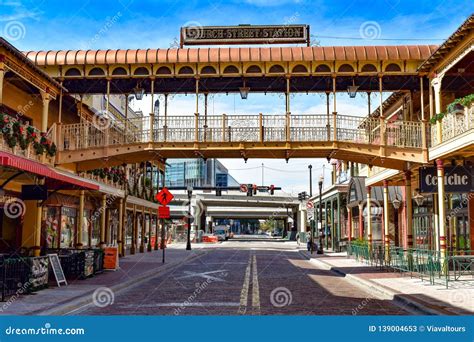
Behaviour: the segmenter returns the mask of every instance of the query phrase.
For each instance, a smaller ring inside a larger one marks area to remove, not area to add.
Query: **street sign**
[[[240,191],[245,193],[248,192],[248,188],[246,184],[241,184],[240,187]]]
[[[313,206],[312,208],[308,208],[307,211],[307,219],[309,220],[313,220],[315,216],[315,209]]]
[[[315,208],[314,207],[314,203],[310,201],[309,200],[306,204],[307,209]]]
[[[158,217],[161,219],[169,219],[170,217],[170,208],[166,206],[162,206],[158,207]]]
[[[165,187],[156,195],[156,199],[164,206],[165,206],[170,203],[173,199],[174,197],[169,190]]]
[[[471,166],[465,166],[459,165],[457,166],[445,166],[444,169],[445,177],[444,175],[445,191],[447,193],[457,193],[470,192],[474,191],[474,173]],[[437,183],[438,179],[437,174],[437,169],[434,167],[423,167],[419,169],[419,188],[421,193],[437,193],[438,191]]]

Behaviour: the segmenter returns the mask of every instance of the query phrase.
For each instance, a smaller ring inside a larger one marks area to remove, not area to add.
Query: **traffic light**
[[[218,188],[216,188],[216,196],[222,196],[222,190]]]
[[[272,195],[274,195],[274,190],[275,186],[273,184],[269,186],[271,187],[269,188],[271,196]]]
[[[256,195],[257,193],[257,186],[258,185],[254,184],[252,186],[253,191],[253,195]]]

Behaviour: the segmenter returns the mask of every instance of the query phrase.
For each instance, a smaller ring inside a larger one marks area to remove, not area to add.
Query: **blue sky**
[[[184,25],[289,24],[310,24],[314,43],[322,45],[385,45],[408,44],[439,44],[451,34],[474,10],[473,1],[406,1],[398,0],[366,1],[243,0],[220,1],[144,1],[132,0],[110,1],[76,1],[40,0],[32,1],[0,0],[0,33],[21,50],[148,48],[170,48],[179,34],[179,28]],[[265,182],[283,186],[288,191],[295,192],[307,189],[307,165],[312,162],[316,182],[322,170],[323,160],[300,160],[286,162],[279,160],[264,161],[265,165],[278,171],[267,169],[265,175]],[[216,114],[233,112],[248,113],[284,113],[284,100],[275,95],[267,96],[251,94],[246,102],[232,96],[219,95],[214,98],[210,109]],[[261,179],[261,160],[249,160],[247,164],[240,160],[223,160],[237,180],[247,184]],[[324,113],[324,99],[318,95],[297,95],[292,100],[292,113]],[[366,115],[365,99],[360,96],[354,100],[340,94],[338,105],[340,113],[352,115]],[[193,98],[175,97],[170,104],[171,113],[193,113]],[[149,105],[146,98],[136,106],[146,109]]]

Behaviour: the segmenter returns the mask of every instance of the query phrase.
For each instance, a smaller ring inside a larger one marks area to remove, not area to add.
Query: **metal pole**
[[[311,198],[312,196],[312,169],[312,165],[310,165],[308,166],[309,170],[309,194]]]
[[[262,168],[262,183],[261,183],[263,187],[264,185],[264,163],[261,164]]]
[[[318,184],[319,186],[319,219],[321,232],[319,235],[319,243],[318,250],[317,254],[323,254],[323,247],[322,243],[323,243],[322,239],[323,233],[322,235],[323,230],[322,219],[322,190],[323,182],[321,179]]]

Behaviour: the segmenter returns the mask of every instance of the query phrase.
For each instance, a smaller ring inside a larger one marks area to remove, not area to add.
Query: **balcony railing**
[[[441,122],[441,141],[439,141],[438,126],[436,123],[431,126],[431,146],[435,146],[452,139],[470,130],[474,129],[474,104],[469,107],[464,109],[464,114],[459,112],[455,113],[450,113],[444,116]]]
[[[173,142],[194,143],[217,142],[318,142],[335,141],[379,145],[382,141],[381,136],[380,119],[374,118],[340,115],[328,118],[326,114],[284,115],[229,115],[189,116],[147,117],[132,119],[125,123],[113,124],[102,127],[92,122],[86,122],[75,124],[62,125],[59,144],[59,150],[74,150],[135,143],[156,143]],[[386,126],[387,145],[392,146],[418,148],[422,148],[422,124],[417,122],[400,122]]]

